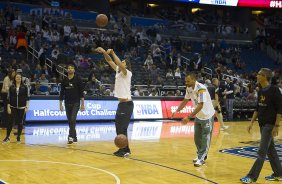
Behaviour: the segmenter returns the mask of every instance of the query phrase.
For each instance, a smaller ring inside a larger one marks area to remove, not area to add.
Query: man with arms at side
[[[247,128],[247,131],[250,133],[254,123],[254,121],[258,118],[259,127],[260,127],[261,138],[257,154],[259,155],[256,160],[248,174],[244,177],[239,180],[243,183],[254,183],[257,181],[267,155],[272,169],[274,174],[265,177],[266,180],[275,181],[282,181],[282,169],[278,154],[275,148],[274,137],[278,135],[282,111],[282,89],[275,86],[271,85],[272,71],[267,68],[262,68],[257,75],[257,81],[261,87],[258,93],[257,107],[254,113],[250,124]]]
[[[217,78],[213,78],[212,81],[212,85],[214,86],[215,90],[215,98],[216,99],[212,100],[213,105],[215,109],[215,112],[217,120],[220,122],[220,128],[221,126],[220,130],[224,130],[228,129],[229,126],[227,126],[224,124],[223,117],[220,104],[219,95],[219,80]]]
[[[75,68],[73,64],[68,64],[67,69],[67,77],[65,77],[61,83],[60,100],[60,110],[62,111],[64,110],[63,105],[63,99],[65,105],[66,113],[69,126],[68,144],[72,144],[73,142],[77,143],[76,125],[76,121],[78,110],[84,111],[85,110],[84,103],[84,92],[83,94],[84,89],[83,84],[80,78],[76,75],[75,74]]]
[[[178,107],[176,111],[172,115],[172,119],[176,113],[183,109],[190,99],[191,99],[195,108],[193,112],[189,116],[182,119],[182,124],[187,124],[192,117],[196,116],[194,122],[194,139],[197,149],[197,157],[193,161],[195,167],[200,167],[205,163],[210,145],[212,129],[213,129],[214,117],[213,117],[215,112],[213,107],[211,98],[209,93],[205,85],[200,83],[196,79],[196,74],[190,73],[185,77],[186,87],[187,85],[186,92],[184,99]]]

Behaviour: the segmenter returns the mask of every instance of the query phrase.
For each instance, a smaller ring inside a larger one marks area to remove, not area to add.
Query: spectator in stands
[[[53,77],[51,80],[50,92],[48,93],[51,95],[59,95],[60,89],[60,83],[59,85],[58,81],[56,77]]]
[[[270,176],[266,176],[265,179],[269,181],[282,181],[282,169],[280,160],[275,147],[274,141],[274,137],[278,136],[282,111],[282,94],[281,89],[271,84],[272,73],[270,69],[266,68],[262,68],[257,75],[257,81],[261,87],[260,91],[258,93],[258,98],[256,111],[253,114],[250,125],[246,128],[249,134],[253,126],[254,122],[258,118],[261,136],[260,144],[257,152],[258,156],[247,176],[241,178],[240,181],[243,183],[255,183],[259,176],[265,160],[267,155],[273,172]]]
[[[175,71],[174,76],[176,78],[181,78],[181,72],[179,67],[177,67]]]
[[[59,48],[58,46],[54,46],[56,47],[52,50],[51,55],[51,59],[55,61],[56,62],[60,53]]]
[[[35,80],[36,78],[37,80],[40,76],[42,69],[40,64],[37,64],[33,72]]]
[[[176,67],[175,62],[172,51],[167,57],[166,60],[166,64],[167,68],[171,69],[175,69],[173,68]]]
[[[115,94],[114,90],[115,86],[116,85],[112,84],[110,86],[110,95],[108,96],[114,96],[114,92]]]
[[[196,60],[194,62],[194,70],[196,71],[200,71],[202,68],[202,62],[201,55],[197,53],[196,56]]]
[[[148,95],[151,96],[159,96],[158,93],[157,89],[155,88],[154,88],[150,91],[152,92]]]
[[[47,52],[46,54],[48,47],[48,45],[43,45],[40,49],[38,53],[39,64],[42,66],[46,65],[45,64],[45,62],[47,55],[46,56]]]
[[[10,115],[12,116],[14,121],[9,122],[7,129],[7,133],[5,139],[2,141],[5,143],[9,143],[10,141],[10,134],[12,130],[14,124],[15,122],[18,126],[17,141],[17,143],[21,143],[20,141],[20,137],[22,132],[23,126],[23,122],[24,114],[28,111],[29,103],[29,91],[27,87],[22,82],[22,77],[20,73],[17,73],[14,78],[13,83],[9,88],[8,102],[7,109],[8,114],[12,114]]]
[[[18,49],[22,47],[24,47],[26,51],[28,46],[28,45],[26,37],[26,33],[22,30],[20,30],[17,35],[16,38],[17,41],[16,45],[16,49]]]
[[[97,96],[97,91],[98,93],[101,87],[101,83],[96,77],[93,73],[89,76],[88,81],[86,84],[85,89],[87,93],[87,95],[91,96],[96,94]]]
[[[82,82],[80,78],[76,75],[75,74],[75,66],[72,64],[68,64],[67,70],[68,74],[66,78],[65,77],[61,83],[60,100],[60,110],[63,111],[64,109],[63,105],[63,101],[64,101],[66,113],[69,125],[69,127],[68,144],[72,144],[73,142],[77,142],[76,123],[76,119],[79,108],[82,112],[83,111],[85,110],[84,101],[84,87]]]
[[[184,96],[182,95],[180,90],[176,90],[175,95],[176,96]]]
[[[154,79],[152,82],[153,85],[159,85],[163,86],[164,84],[164,78],[163,80],[162,76],[157,76],[155,81]]]
[[[168,69],[168,72],[166,74],[166,78],[174,78],[174,76],[172,70],[173,69]]]
[[[153,64],[153,60],[151,55],[149,54],[146,59],[144,63],[144,69],[146,70],[150,70]]]
[[[131,98],[131,76],[132,78],[131,66],[128,60],[125,60],[121,61],[116,54],[112,49],[107,49],[107,53],[103,48],[99,47],[95,50],[99,53],[103,54],[104,58],[116,73],[115,90],[115,96],[118,98],[119,102],[115,120],[116,130],[117,135],[122,134],[126,135],[127,137],[127,130],[129,125],[131,114],[132,116],[134,105]],[[131,152],[128,144],[125,148],[120,149],[114,153],[115,156],[122,157],[128,156]]]
[[[40,84],[38,80],[34,82],[36,83],[31,85],[30,94],[33,95],[46,95],[46,94],[40,91]]]
[[[31,73],[30,67],[29,64],[26,63],[25,60],[22,60],[20,66],[21,70],[22,68],[23,75],[29,77]]]
[[[226,88],[224,92],[223,93],[224,97],[225,96],[226,105],[227,115],[228,117],[226,118],[230,121],[234,120],[233,119],[233,111],[234,95],[234,87],[233,82],[229,79],[231,78],[226,78]]]
[[[135,91],[133,92],[133,96],[144,96],[144,94],[141,90],[141,87],[139,86],[137,86]]]
[[[42,73],[39,79],[38,80],[40,84],[40,88],[39,88],[41,92],[47,94],[45,95],[49,94],[49,87],[48,83],[49,83],[48,79],[46,78],[46,74]]]
[[[8,97],[9,87],[11,86],[16,73],[14,69],[9,69],[6,76],[4,78],[1,91],[1,98],[3,101],[3,106],[4,108],[1,122],[2,126],[7,125],[9,124],[11,120],[11,116],[7,113],[7,108],[8,100],[7,102]]]

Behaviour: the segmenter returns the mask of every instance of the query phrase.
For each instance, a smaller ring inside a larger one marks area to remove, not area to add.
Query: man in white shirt
[[[206,86],[196,81],[196,74],[190,72],[185,78],[185,82],[187,87],[186,92],[184,99],[178,107],[176,111],[172,115],[172,119],[176,113],[177,113],[185,107],[189,100],[192,100],[193,104],[195,108],[193,112],[189,116],[182,119],[182,124],[187,124],[191,118],[195,116],[194,125],[194,139],[197,149],[197,158],[193,160],[195,168],[202,166],[207,158],[208,151],[210,146],[211,135],[213,127],[215,111],[213,107],[211,98]]]
[[[132,75],[130,61],[126,60],[121,61],[112,49],[108,49],[107,51],[100,47],[94,50],[99,53],[102,53],[105,59],[112,68],[116,72],[115,79],[115,91],[114,96],[118,98],[119,102],[118,107],[116,113],[115,121],[116,131],[117,135],[122,134],[126,135],[127,137],[127,131],[133,111],[134,105],[131,98],[131,79]],[[122,148],[113,153],[115,156],[122,157],[130,156],[131,152],[128,144],[125,148]],[[111,54],[112,58],[110,56]]]

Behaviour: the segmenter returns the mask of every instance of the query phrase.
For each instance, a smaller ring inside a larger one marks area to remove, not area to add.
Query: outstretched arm
[[[109,54],[111,54],[114,60],[115,64],[119,66],[119,68],[124,75],[128,74],[127,73],[127,71],[125,65],[123,65],[121,61],[118,56],[117,56],[113,50],[114,49],[108,49],[107,52]]]
[[[113,61],[111,57],[109,55],[102,47],[99,47],[94,50],[97,52],[103,54],[103,55],[105,59],[114,70],[116,71],[117,66]]]

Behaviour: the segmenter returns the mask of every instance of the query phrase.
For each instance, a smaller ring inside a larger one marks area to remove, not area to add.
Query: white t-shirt
[[[127,71],[127,75],[125,75],[120,71],[118,65],[116,69],[115,82],[115,97],[125,99],[131,100],[131,82],[132,72],[128,70]]]
[[[215,112],[210,95],[205,85],[202,84],[196,81],[195,87],[194,89],[189,87],[186,88],[185,100],[186,99],[191,99],[194,107],[196,107],[199,103],[203,102],[203,107],[196,115],[197,118],[201,120],[205,120],[209,119],[213,116]]]

